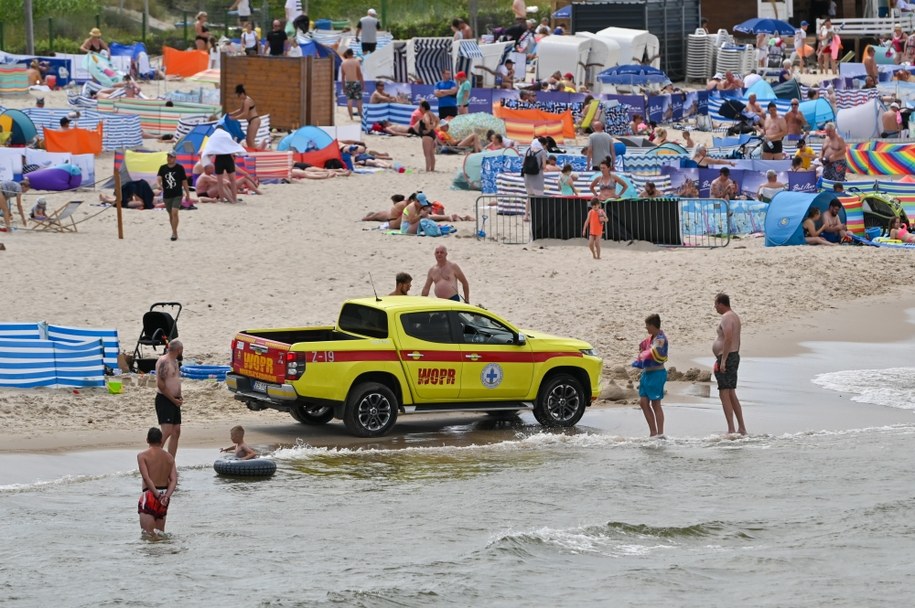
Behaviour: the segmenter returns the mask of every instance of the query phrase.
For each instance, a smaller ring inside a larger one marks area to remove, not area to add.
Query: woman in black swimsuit
[[[97,28],[93,28],[90,32],[90,37],[86,39],[80,48],[85,53],[93,52],[98,53],[102,52],[103,50],[108,51],[109,49],[108,45],[102,40],[102,32]]]
[[[439,124],[439,119],[431,110],[430,104],[425,100],[420,103],[420,107],[423,112],[422,116],[415,126],[416,132],[421,136],[423,152],[426,162],[425,171],[430,172],[435,172],[435,131]]]
[[[201,11],[196,15],[195,30],[196,34],[195,43],[197,50],[202,50],[206,52],[209,38],[207,23],[207,12]]]
[[[235,89],[235,93],[240,102],[240,108],[232,112],[228,115],[233,118],[247,120],[246,145],[248,149],[256,149],[256,135],[261,123],[261,118],[256,113],[254,100],[247,95],[243,84],[238,84]]]

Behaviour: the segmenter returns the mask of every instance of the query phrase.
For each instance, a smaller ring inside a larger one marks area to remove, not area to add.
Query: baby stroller
[[[145,372],[153,371],[158,357],[165,353],[169,342],[178,337],[178,329],[177,322],[183,306],[176,302],[157,302],[150,306],[150,310],[143,314],[142,322],[143,328],[135,348],[133,355],[132,371]],[[170,311],[176,311],[173,317]]]
[[[755,132],[755,124],[758,120],[755,114],[746,111],[746,105],[741,101],[734,99],[726,99],[719,108],[718,113],[726,119],[738,121],[737,123],[730,126],[725,133],[729,136]]]
[[[780,43],[777,43],[768,45],[767,68],[782,68],[784,62],[786,58],[784,44]]]

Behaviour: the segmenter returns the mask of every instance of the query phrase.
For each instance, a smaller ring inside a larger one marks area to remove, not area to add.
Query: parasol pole
[[[117,223],[118,231],[118,239],[124,240],[122,209],[122,204],[121,181],[120,173],[115,162],[114,174],[116,206]]]

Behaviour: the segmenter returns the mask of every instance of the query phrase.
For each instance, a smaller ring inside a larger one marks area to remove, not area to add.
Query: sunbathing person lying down
[[[352,173],[345,168],[341,169],[331,169],[318,167],[307,163],[298,162],[293,165],[289,175],[288,180],[313,179],[324,179],[333,178],[339,176],[348,176]]]
[[[392,207],[387,210],[367,213],[361,220],[363,221],[388,222],[391,229],[399,229],[403,218],[403,212],[405,207],[416,200],[417,193],[413,193],[408,200],[402,194],[396,194],[391,196]],[[444,206],[439,201],[434,201],[428,205],[429,209],[422,217],[438,221],[474,221],[474,217],[469,215],[463,216],[456,214],[446,214]]]

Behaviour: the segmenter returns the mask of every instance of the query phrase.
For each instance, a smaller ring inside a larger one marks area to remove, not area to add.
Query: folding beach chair
[[[33,218],[31,221],[37,225],[32,229],[36,231],[71,232],[77,232],[76,222],[73,217],[73,214],[83,201],[70,201],[49,215],[47,220],[38,220]]]

